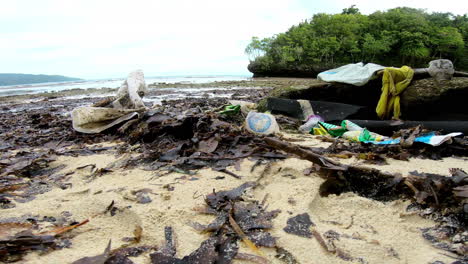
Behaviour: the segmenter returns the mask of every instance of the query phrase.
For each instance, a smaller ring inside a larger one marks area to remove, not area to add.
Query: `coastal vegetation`
[[[0,86],[9,85],[31,84],[38,83],[52,82],[75,81],[82,80],[78,78],[74,78],[58,75],[47,75],[39,74],[41,75],[28,74],[6,73],[0,73]]]
[[[395,66],[408,65],[414,67],[426,67],[430,60],[442,58],[451,60],[457,69],[468,70],[468,15],[455,15],[451,13],[429,13],[424,10],[405,7],[396,8],[385,11],[378,11],[368,15],[362,15],[354,5],[348,8],[344,8],[342,14],[331,14],[319,13],[297,25],[293,25],[288,31],[266,38],[253,37],[245,51],[251,61],[249,65],[249,70],[258,76],[300,75],[312,76],[324,69],[348,63],[365,62],[371,62],[389,66]]]

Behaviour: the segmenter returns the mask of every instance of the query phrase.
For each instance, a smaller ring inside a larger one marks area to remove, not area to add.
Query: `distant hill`
[[[39,74],[41,75],[27,74],[18,74],[4,73],[0,73],[0,86],[9,85],[32,84],[37,83],[52,82],[73,81],[77,81],[82,79],[69,77],[58,75],[47,75]]]

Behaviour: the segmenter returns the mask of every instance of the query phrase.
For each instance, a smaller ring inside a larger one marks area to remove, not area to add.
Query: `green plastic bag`
[[[338,126],[331,124],[323,122],[318,122],[318,124],[322,127],[331,135],[335,137],[341,137],[344,133],[348,131],[347,129],[342,127],[343,126]]]
[[[219,112],[219,114],[228,115],[235,115],[239,113],[240,113],[241,107],[240,105],[228,105],[224,107],[224,110]]]

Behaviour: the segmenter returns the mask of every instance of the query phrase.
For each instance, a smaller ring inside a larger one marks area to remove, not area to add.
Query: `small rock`
[[[140,192],[136,194],[137,199],[137,203],[144,204],[151,203],[152,201],[152,200],[147,193],[143,192]]]
[[[452,238],[452,242],[455,243],[460,243],[462,242],[462,238],[461,234],[457,234]]]

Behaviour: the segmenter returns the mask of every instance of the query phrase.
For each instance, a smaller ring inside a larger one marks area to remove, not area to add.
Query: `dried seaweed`
[[[20,260],[24,254],[30,251],[45,251],[59,248],[59,236],[88,222],[87,220],[80,223],[68,226],[62,226],[49,231],[45,231],[40,233],[37,232],[38,227],[30,223],[18,222],[10,222],[0,223],[0,261],[10,262]]]
[[[312,222],[308,213],[305,213],[292,217],[287,220],[287,225],[284,229],[284,231],[288,233],[293,234],[304,237],[310,238],[312,237],[312,233],[310,229],[311,226],[315,226],[316,225]]]
[[[74,264],[105,264],[106,262],[109,258],[110,256],[111,242],[110,239],[106,248],[102,254],[96,256],[90,257],[84,257],[73,262],[71,263]]]
[[[135,257],[140,255],[146,252],[156,250],[156,247],[147,246],[129,247],[121,247],[115,250],[111,250],[111,242],[110,240],[107,246],[103,253],[95,256],[89,257],[83,257],[71,263],[74,264],[133,264],[135,263],[128,258],[130,257]]]
[[[244,260],[248,260],[248,261],[260,264],[268,264],[270,263],[267,259],[263,257],[250,254],[244,253],[236,253],[238,254],[234,257],[237,259]]]
[[[25,254],[28,251],[35,250],[44,251],[52,248],[55,244],[55,237],[52,235],[35,235],[30,231],[27,230],[16,234],[15,236],[0,240],[0,261],[6,261],[17,260],[21,259],[21,255]]]
[[[299,264],[299,263],[296,259],[290,252],[285,249],[281,247],[277,247],[276,249],[276,253],[275,258],[276,258],[287,264]]]
[[[208,206],[212,208],[217,210],[224,206],[228,205],[232,202],[239,201],[242,199],[242,196],[247,189],[253,187],[257,184],[254,182],[246,182],[238,187],[228,191],[214,192],[213,193],[206,196],[206,202]]]
[[[262,255],[262,254],[253,242],[246,236],[244,232],[234,219],[231,214],[228,215],[229,223],[232,228],[243,241],[251,250],[258,254]]]
[[[174,256],[167,255],[161,252],[157,252],[150,255],[152,264],[205,264],[216,263],[219,257],[219,253],[215,250],[218,245],[219,247],[217,238],[213,237],[204,241],[197,250],[196,250],[189,255],[181,259],[173,257]]]
[[[160,251],[151,255],[152,263],[230,263],[235,258],[247,259],[259,263],[268,263],[261,252],[258,247],[262,246],[267,247],[276,247],[276,238],[272,236],[266,230],[273,227],[271,220],[276,217],[279,211],[265,211],[264,204],[256,201],[244,201],[243,196],[247,189],[254,187],[257,184],[253,182],[247,182],[231,190],[214,192],[206,196],[205,200],[206,204],[206,208],[196,208],[197,212],[213,214],[217,217],[209,225],[203,225],[196,223],[189,224],[197,230],[204,232],[209,232],[213,235],[201,245],[200,248],[188,256],[181,259],[175,258],[169,254]],[[259,256],[237,253],[238,246],[237,245],[238,240],[242,240],[249,247],[256,252]]]
[[[182,116],[178,114],[180,110],[172,108],[164,113],[164,122],[156,122],[157,118],[153,118],[154,115],[159,115],[163,113],[153,113],[143,118],[141,122],[133,127],[126,138],[128,142],[133,143],[139,142],[145,146],[144,154],[147,162],[159,161],[183,169],[196,169],[208,166],[220,171],[225,172],[234,177],[241,178],[226,170],[227,166],[235,165],[238,160],[248,157],[260,157],[269,154],[272,159],[285,157],[275,153],[273,149],[263,144],[261,139],[252,134],[244,133],[240,127],[222,120],[218,114],[211,112],[201,112],[197,108],[191,109]]]

